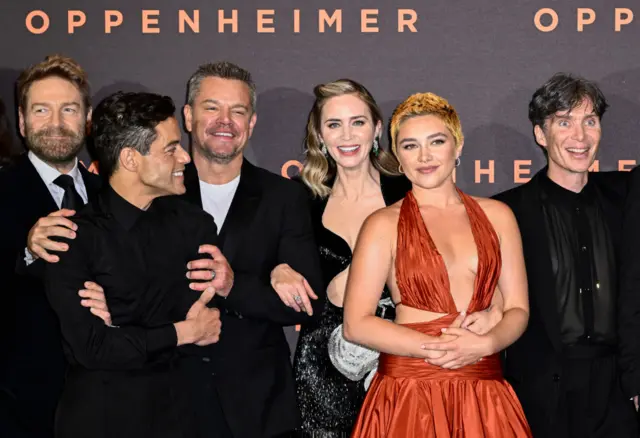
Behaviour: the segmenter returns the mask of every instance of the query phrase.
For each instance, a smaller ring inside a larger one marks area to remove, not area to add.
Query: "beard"
[[[29,125],[25,125],[26,142],[29,150],[33,152],[38,157],[48,162],[58,164],[67,163],[76,158],[84,143],[85,135],[80,125],[77,133],[63,126],[43,128],[37,131],[33,130]],[[59,138],[50,138],[54,136]]]
[[[234,145],[231,151],[227,152],[217,152],[206,146],[206,144],[198,144],[198,142],[194,142],[194,146],[198,148],[203,156],[209,161],[214,162],[218,164],[227,164],[234,160],[238,156],[243,153],[244,145]]]

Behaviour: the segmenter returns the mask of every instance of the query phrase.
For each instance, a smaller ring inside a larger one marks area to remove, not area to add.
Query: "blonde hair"
[[[22,72],[17,81],[17,94],[19,106],[22,110],[26,110],[28,97],[28,93],[32,84],[37,81],[52,77],[58,77],[68,81],[75,85],[81,94],[83,101],[85,114],[89,111],[90,105],[90,85],[86,73],[78,63],[71,58],[55,54],[46,57],[43,61],[32,66]]]
[[[455,109],[451,106],[447,100],[432,93],[418,93],[412,95],[396,107],[393,113],[390,125],[391,137],[391,146],[393,153],[397,156],[397,146],[396,141],[400,126],[406,120],[413,117],[428,115],[433,115],[440,118],[453,136],[457,148],[462,144],[464,138],[459,117]]]
[[[305,162],[301,174],[302,180],[311,190],[315,196],[323,198],[329,196],[331,189],[328,185],[329,181],[335,177],[337,165],[333,159],[322,152],[320,135],[321,115],[323,107],[330,98],[349,94],[353,94],[364,102],[370,110],[374,128],[378,123],[382,123],[382,114],[375,100],[366,88],[360,84],[350,79],[341,79],[329,83],[317,85],[314,89],[315,101],[309,115],[306,129],[305,144]],[[374,167],[384,175],[397,175],[398,163],[394,156],[385,150],[379,144],[379,151],[377,155],[371,150],[369,157]]]

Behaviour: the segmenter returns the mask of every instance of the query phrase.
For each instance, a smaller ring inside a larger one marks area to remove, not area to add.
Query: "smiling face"
[[[452,177],[456,159],[461,154],[462,144],[457,146],[453,136],[441,118],[434,115],[422,115],[410,117],[400,123],[396,140],[397,157],[407,177],[413,184],[426,189],[439,187],[446,181]]]
[[[329,154],[335,161],[338,166],[345,168],[356,168],[368,162],[374,138],[380,136],[381,122],[373,122],[371,113],[366,103],[354,94],[348,94],[340,96],[336,96],[327,100],[323,107],[321,115],[320,136],[327,148]]]
[[[240,157],[252,134],[257,118],[251,104],[250,89],[243,81],[232,79],[224,79],[216,77],[206,77],[201,81],[199,89],[192,105],[186,105],[184,109],[186,128],[192,135],[193,144],[204,157],[217,163],[226,164]]]
[[[601,130],[600,119],[595,112],[591,100],[585,99],[577,106],[569,110],[557,112],[546,120],[543,127],[535,126],[534,131],[537,141],[547,152],[549,163],[549,174],[563,175],[586,173],[593,163],[598,150],[601,137]]]
[[[155,128],[156,136],[147,154],[143,155],[135,151],[138,162],[138,173],[140,180],[154,196],[179,195],[185,193],[184,174],[185,165],[190,162],[189,154],[180,146],[181,133],[177,120],[173,116],[160,123]]]
[[[35,155],[47,162],[54,164],[67,163],[75,159],[83,145],[85,137],[87,119],[91,117],[91,112],[86,116],[82,96],[79,90],[71,81],[53,76],[33,82],[29,89],[25,103],[25,107],[19,109],[19,123],[21,135],[25,138],[27,146]]]

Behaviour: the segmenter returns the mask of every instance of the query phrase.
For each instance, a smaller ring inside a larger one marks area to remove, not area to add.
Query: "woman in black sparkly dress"
[[[312,204],[312,215],[328,298],[323,313],[316,325],[302,327],[295,355],[294,365],[298,402],[303,422],[301,437],[348,437],[364,399],[366,374],[376,367],[371,362],[371,354],[350,356],[346,360],[355,372],[347,378],[331,362],[340,361],[334,346],[330,357],[330,338],[337,340],[342,349],[361,348],[353,344],[349,345],[342,337],[343,310],[342,304],[352,252],[362,223],[372,213],[403,198],[410,187],[409,181],[398,173],[398,164],[394,157],[380,147],[379,140],[383,124],[380,110],[370,93],[362,85],[350,80],[341,80],[317,86],[314,90],[316,99],[308,120],[306,140],[306,159],[301,179],[309,190]],[[386,289],[378,308],[378,315],[392,320],[396,312]]]

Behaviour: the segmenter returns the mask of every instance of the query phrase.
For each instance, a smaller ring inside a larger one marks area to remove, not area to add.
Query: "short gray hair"
[[[235,64],[225,61],[219,61],[221,62],[209,63],[199,66],[195,73],[192,74],[188,82],[187,91],[187,103],[192,106],[199,91],[202,80],[208,77],[215,77],[224,79],[237,80],[244,82],[249,87],[252,112],[256,112],[256,87],[249,72]]]

